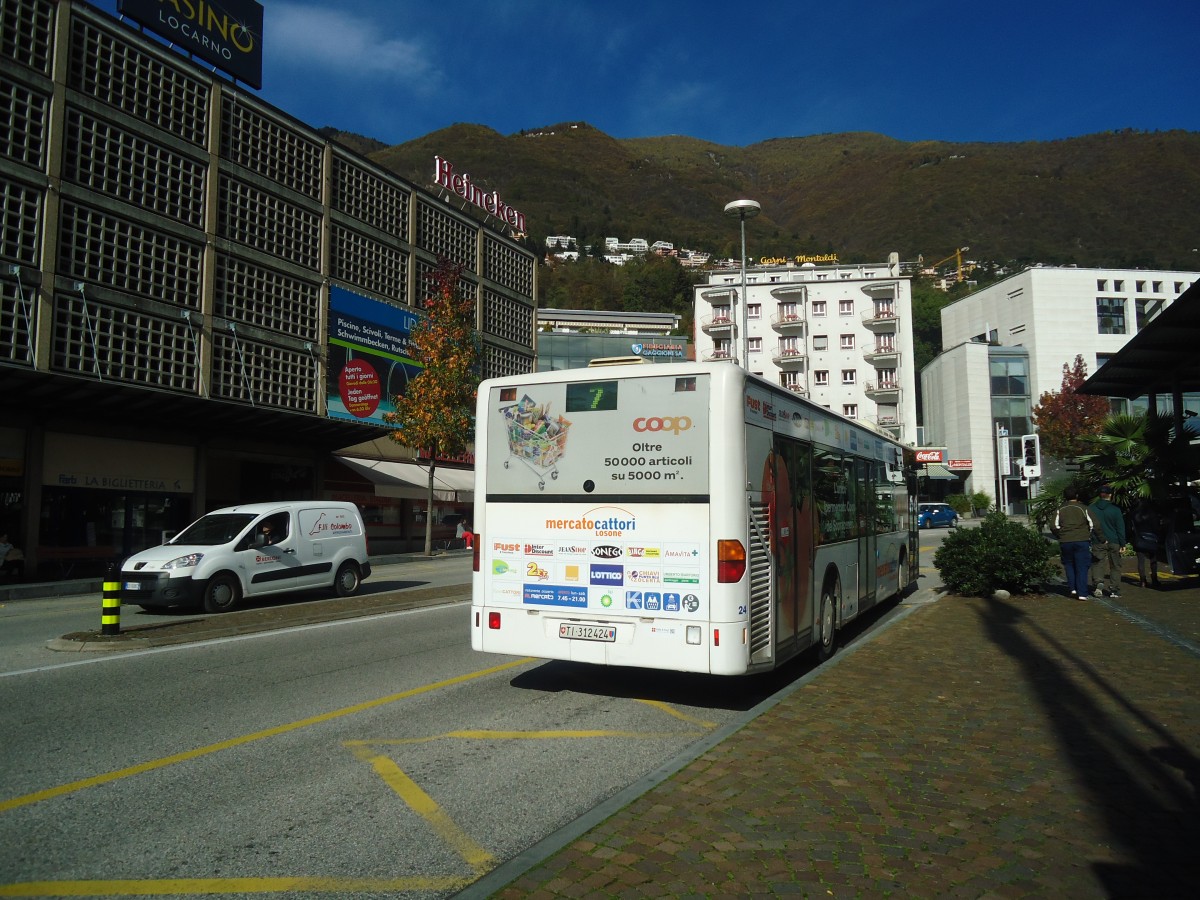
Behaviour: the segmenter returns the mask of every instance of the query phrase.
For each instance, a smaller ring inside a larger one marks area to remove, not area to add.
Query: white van
[[[359,509],[351,502],[305,501],[248,504],[211,511],[166,543],[131,556],[121,565],[121,602],[148,608],[198,604],[211,613],[231,610],[243,596],[261,596],[297,590],[331,587],[340,597],[355,594],[362,580],[370,575],[365,530]]]

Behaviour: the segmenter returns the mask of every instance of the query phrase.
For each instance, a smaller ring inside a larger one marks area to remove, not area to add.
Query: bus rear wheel
[[[907,561],[907,554],[905,549],[901,548],[899,552],[898,563],[898,586],[897,595],[902,597],[907,592],[909,585],[909,569]]]
[[[820,633],[820,641],[817,654],[819,662],[824,662],[833,656],[837,646],[837,629],[836,614],[840,589],[840,583],[838,579],[834,578],[827,581],[821,596],[819,613]]]

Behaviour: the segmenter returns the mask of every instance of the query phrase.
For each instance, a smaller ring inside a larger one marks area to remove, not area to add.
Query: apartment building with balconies
[[[710,271],[707,280],[694,289],[696,359],[733,361],[826,408],[872,425],[907,444],[916,443],[916,374],[913,361],[910,283],[895,261],[879,265],[775,266],[748,267],[743,298],[741,270]]]

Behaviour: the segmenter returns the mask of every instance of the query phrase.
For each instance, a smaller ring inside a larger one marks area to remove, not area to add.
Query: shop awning
[[[428,490],[428,466],[419,463],[378,460],[337,456],[340,462],[372,482],[377,496],[411,499],[426,499]],[[434,495],[437,500],[468,502],[473,501],[474,471],[438,466],[434,471]]]
[[[919,473],[924,477],[936,480],[958,480],[958,474],[950,469],[945,464],[939,463],[926,463],[924,472]]]

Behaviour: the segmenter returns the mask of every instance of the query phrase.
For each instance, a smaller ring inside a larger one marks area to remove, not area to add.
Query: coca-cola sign
[[[924,448],[915,450],[915,459],[917,463],[942,463],[945,458],[945,449],[938,449]]]

